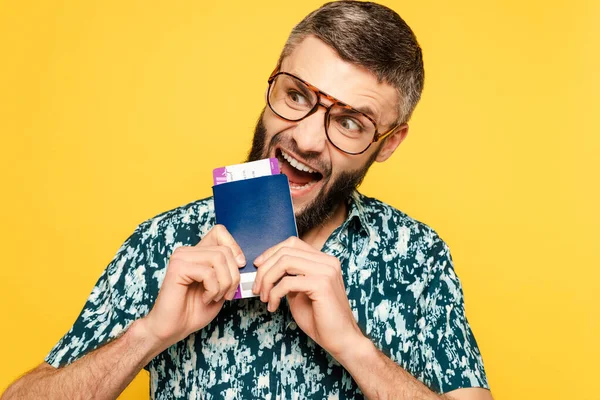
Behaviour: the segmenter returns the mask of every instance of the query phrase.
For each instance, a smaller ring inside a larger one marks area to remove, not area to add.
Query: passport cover
[[[234,298],[241,298],[252,297],[251,288],[257,268],[252,264],[255,259],[267,249],[285,240],[291,236],[297,236],[296,223],[287,175],[279,174],[225,183],[213,186],[214,202],[216,218],[216,223],[224,225],[240,246],[247,260],[247,264],[239,270],[242,275],[240,286]]]

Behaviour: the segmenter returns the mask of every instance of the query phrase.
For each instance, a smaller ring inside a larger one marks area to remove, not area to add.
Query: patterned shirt
[[[381,351],[434,391],[440,393],[467,387],[488,387],[481,355],[465,315],[462,290],[447,246],[430,227],[383,203],[355,192],[349,200],[348,217],[329,237],[321,250],[340,259],[348,299],[358,325]],[[332,357],[298,328],[284,300],[277,312],[269,313],[259,298],[225,301],[223,309],[209,325],[163,351],[146,366],[150,373],[150,392],[153,399],[311,399],[364,398],[350,374]],[[56,367],[65,366],[121,334],[133,321],[146,315],[151,309],[163,280],[170,256],[176,247],[195,245],[215,224],[213,200],[208,198],[168,211],[142,223],[121,247],[96,284],[75,324],[46,357],[46,362]]]

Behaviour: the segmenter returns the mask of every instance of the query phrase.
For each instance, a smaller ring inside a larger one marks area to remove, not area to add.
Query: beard
[[[294,139],[286,139],[279,133],[273,136],[267,144],[267,133],[263,122],[264,108],[257,122],[251,147],[246,162],[254,161],[267,158],[273,147],[280,143],[285,143],[285,147],[308,161],[312,160],[322,168],[324,182],[320,193],[300,211],[295,213],[299,238],[316,226],[323,225],[331,217],[338,206],[348,201],[350,196],[362,182],[367,172],[379,153],[379,149],[370,157],[365,165],[359,169],[340,173],[336,178],[332,179],[330,166],[325,166],[318,153],[309,153],[300,151]]]

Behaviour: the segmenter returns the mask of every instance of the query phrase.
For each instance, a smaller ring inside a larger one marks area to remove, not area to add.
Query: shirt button
[[[297,324],[295,322],[291,322],[288,324],[288,328],[292,330],[296,330],[297,328]]]

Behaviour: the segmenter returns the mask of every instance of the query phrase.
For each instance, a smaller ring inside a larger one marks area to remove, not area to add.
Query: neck
[[[348,208],[345,201],[343,201],[337,205],[331,216],[322,224],[315,226],[306,232],[301,238],[304,241],[316,249],[321,250],[323,246],[333,231],[343,223],[347,217]]]

